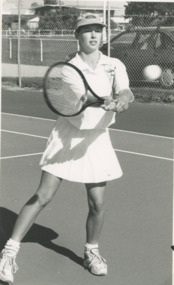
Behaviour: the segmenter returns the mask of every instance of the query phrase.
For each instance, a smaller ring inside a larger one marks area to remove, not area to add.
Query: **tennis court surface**
[[[171,249],[172,241],[173,173],[173,112],[174,108],[170,106],[134,103],[128,112],[118,116],[117,124],[110,128],[111,139],[124,173],[123,177],[117,181],[109,182],[105,197],[106,201],[105,206],[106,210],[104,226],[100,241],[100,253],[106,258],[109,268],[107,277],[97,277],[92,275],[87,271],[83,269],[82,262],[85,237],[85,225],[87,213],[86,192],[83,184],[64,181],[52,202],[44,209],[23,241],[17,260],[19,270],[16,274],[14,284],[19,285],[103,285],[172,285],[172,253]],[[18,213],[25,202],[36,191],[40,178],[40,169],[38,164],[45,147],[48,136],[55,122],[56,116],[47,109],[39,92],[2,90],[2,131],[1,172],[2,176],[1,185],[1,205],[0,209],[1,231],[1,249],[9,236]]]

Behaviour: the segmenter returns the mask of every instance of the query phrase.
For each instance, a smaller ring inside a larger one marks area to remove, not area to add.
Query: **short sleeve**
[[[129,80],[125,65],[119,60],[117,59],[115,59],[115,68],[114,85],[115,93],[117,94],[121,91],[125,89],[129,89]]]

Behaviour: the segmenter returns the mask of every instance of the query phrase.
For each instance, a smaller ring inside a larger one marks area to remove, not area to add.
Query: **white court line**
[[[130,131],[118,129],[109,128],[109,130],[117,132],[121,132],[133,134],[139,135],[148,136],[154,137],[167,139],[172,140],[174,140],[174,138],[172,137],[168,137],[156,135],[143,133]],[[42,120],[54,122],[57,120],[51,119],[42,118],[31,116],[21,115],[9,113],[2,113],[3,115],[12,116],[28,118],[30,118],[38,120]]]
[[[115,151],[125,153],[136,155],[147,157],[148,157],[164,160],[170,161],[174,161],[174,159],[163,157],[157,156],[146,154],[134,152],[118,149],[114,149]],[[14,134],[27,136],[32,137],[44,139],[48,139],[48,137],[35,135],[31,134],[17,132],[5,130],[2,129],[2,132],[10,133]],[[4,159],[15,158],[29,156],[41,154],[43,153],[37,153],[35,154],[29,154],[23,155],[9,156],[0,158],[1,160]]]
[[[174,140],[174,138],[172,137],[168,137],[156,135],[149,134],[136,132],[132,131],[123,130],[119,129],[114,129],[110,128],[110,130],[118,132],[128,133],[138,135],[146,136],[160,138],[172,140]]]
[[[10,133],[15,134],[27,136],[32,137],[44,139],[48,139],[48,137],[35,135],[31,134],[25,133],[20,132],[12,131],[1,129],[2,132]]]
[[[12,159],[13,158],[27,157],[41,155],[44,153],[42,152],[40,153],[35,153],[25,154],[12,156],[2,157],[0,157],[0,160]]]
[[[4,113],[2,112],[1,114],[9,116],[13,116],[25,118],[29,118],[39,120],[53,121],[53,122],[57,120],[51,119],[43,118],[32,116],[22,115],[10,113]]]
[[[134,152],[117,149],[114,149],[115,151],[120,152],[131,154],[142,156],[147,157],[155,158],[163,160],[172,161],[174,162],[174,159],[163,157],[157,156],[146,154]]]

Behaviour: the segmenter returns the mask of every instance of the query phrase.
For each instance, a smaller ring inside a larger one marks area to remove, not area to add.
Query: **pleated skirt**
[[[52,131],[48,140],[46,148],[40,161],[41,169],[58,177],[70,181],[86,183],[96,183],[113,180],[121,177],[123,173],[116,154],[113,148],[110,138],[108,129],[97,129],[81,130],[72,125],[67,119],[58,119],[55,126]]]

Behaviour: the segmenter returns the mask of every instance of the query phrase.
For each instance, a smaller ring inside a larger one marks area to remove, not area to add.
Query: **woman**
[[[13,282],[13,274],[18,269],[15,260],[20,247],[20,243],[42,209],[51,201],[63,179],[84,183],[86,187],[89,210],[86,223],[86,242],[84,252],[84,267],[88,269],[92,274],[99,275],[107,275],[107,267],[106,260],[100,255],[98,243],[102,228],[104,219],[104,195],[107,181],[116,179],[122,176],[122,171],[115,153],[112,147],[108,131],[108,127],[115,122],[115,114],[121,112],[125,111],[133,100],[133,95],[129,88],[129,82],[125,67],[119,60],[108,57],[100,53],[99,49],[102,38],[102,30],[104,26],[96,16],[92,14],[85,14],[78,19],[75,34],[76,37],[79,41],[80,50],[70,62],[78,67],[84,74],[89,84],[95,92],[106,98],[105,103],[101,108],[88,107],[84,112],[77,116],[72,118],[59,117],[52,131],[48,141],[46,149],[42,157],[40,162],[42,173],[40,184],[35,194],[25,205],[21,211],[15,224],[11,237],[7,242],[1,254],[0,265],[0,279],[7,282]],[[109,100],[117,95],[117,100]]]

